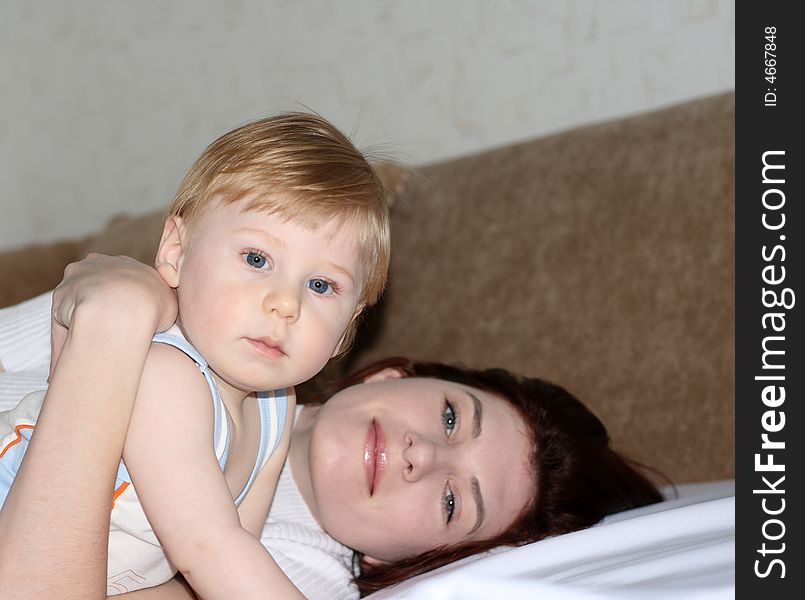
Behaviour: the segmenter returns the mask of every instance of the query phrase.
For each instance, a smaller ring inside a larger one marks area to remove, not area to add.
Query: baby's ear
[[[166,219],[155,262],[155,268],[164,280],[170,287],[175,288],[179,285],[181,269],[186,247],[186,227],[181,217],[173,215]]]

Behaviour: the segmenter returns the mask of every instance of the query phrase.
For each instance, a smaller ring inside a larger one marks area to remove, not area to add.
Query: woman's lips
[[[387,465],[387,460],[386,441],[384,433],[377,421],[373,419],[369,426],[365,443],[364,452],[364,462],[366,482],[371,497],[382,479]]]

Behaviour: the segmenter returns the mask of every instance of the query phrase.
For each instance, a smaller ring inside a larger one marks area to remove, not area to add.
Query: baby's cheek
[[[318,340],[318,348],[325,352],[333,348],[341,338],[346,328],[348,322],[341,315],[334,311],[318,311],[311,316],[308,329],[311,335],[310,339],[314,339]]]

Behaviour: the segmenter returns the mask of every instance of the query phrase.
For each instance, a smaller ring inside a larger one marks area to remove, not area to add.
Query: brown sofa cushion
[[[667,474],[676,482],[733,477],[734,306],[734,95],[727,94],[624,120],[584,128],[424,168],[413,178],[393,213],[393,248],[390,286],[384,300],[369,320],[349,367],[395,354],[483,366],[500,366],[563,384],[603,418],[618,448]]]

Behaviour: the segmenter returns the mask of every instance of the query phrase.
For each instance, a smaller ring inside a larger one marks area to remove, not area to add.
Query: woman
[[[327,403],[301,408],[293,430],[285,485],[281,480],[263,540],[285,571],[300,587],[325,565],[354,556],[357,587],[365,594],[460,558],[500,545],[517,545],[590,526],[607,514],[661,500],[655,487],[609,447],[605,427],[564,389],[539,380],[518,378],[502,370],[475,371],[392,358],[369,367],[334,387]],[[142,364],[153,331],[167,327],[175,317],[175,301],[155,274],[137,262],[95,256],[70,267],[54,296],[54,354],[58,361],[34,439],[0,516],[0,584],[6,597],[65,596],[65,589],[82,598],[104,598],[105,550],[111,489]],[[132,598],[189,598],[193,594],[176,580],[163,586],[133,593]],[[272,525],[271,520],[295,496],[313,521]],[[304,591],[324,597],[355,596],[349,588],[323,589],[319,583]],[[54,459],[60,463],[58,480],[42,485],[41,472],[52,472]],[[323,542],[307,546],[300,541],[318,526]],[[299,552],[317,554],[325,548],[330,557],[312,565]],[[284,533],[301,525],[310,528],[292,540]],[[60,505],[53,504],[51,490],[59,490]],[[82,428],[79,441],[67,434]]]

